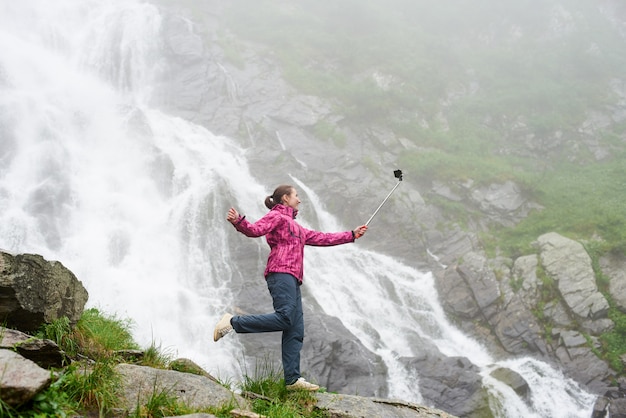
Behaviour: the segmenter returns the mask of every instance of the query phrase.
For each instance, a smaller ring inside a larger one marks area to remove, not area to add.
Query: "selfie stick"
[[[398,182],[379,206],[376,210],[371,216],[365,224],[367,226],[382,207],[384,205],[391,195],[400,184],[402,180],[402,171],[400,170],[395,170],[394,172],[394,176],[399,180]]]

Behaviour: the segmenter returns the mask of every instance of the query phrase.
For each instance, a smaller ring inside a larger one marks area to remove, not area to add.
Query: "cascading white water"
[[[144,347],[153,343],[196,360],[215,373],[233,376],[239,371],[231,353],[241,351],[234,339],[218,346],[210,345],[210,327],[232,299],[226,279],[233,273],[226,250],[225,203],[220,196],[230,190],[241,190],[245,196],[263,195],[264,191],[252,181],[237,145],[202,128],[147,107],[152,71],[157,71],[160,12],[151,4],[131,1],[94,2],[72,1],[60,2],[33,1],[16,7],[13,2],[3,2],[0,17],[0,142],[1,149],[0,184],[0,248],[14,252],[33,252],[64,263],[84,284],[90,294],[89,305],[135,321],[135,337]],[[254,206],[242,196],[241,205]]]
[[[0,248],[16,253],[33,252],[64,263],[84,284],[90,294],[89,305],[134,320],[136,341],[145,346],[154,342],[194,360],[221,377],[239,376],[238,339],[232,338],[215,345],[210,340],[212,327],[232,299],[228,280],[237,268],[224,244],[233,235],[224,219],[229,203],[244,209],[251,219],[257,219],[265,213],[259,201],[268,191],[251,175],[237,143],[184,120],[169,115],[149,106],[152,82],[161,69],[161,14],[156,6],[138,1],[34,0],[27,2],[3,2],[0,6],[0,236]],[[390,396],[421,402],[414,378],[399,364],[399,356],[416,356],[414,339],[429,339],[446,355],[467,357],[483,370],[483,383],[492,395],[492,408],[498,417],[589,417],[594,398],[545,364],[529,358],[494,362],[486,349],[447,322],[430,274],[419,272],[387,256],[359,249],[358,243],[327,249],[307,249],[307,297],[314,298],[328,314],[337,316],[368,348],[383,358],[389,370]],[[531,386],[532,405],[524,404],[511,389],[489,376],[489,371],[500,365],[520,373]],[[294,179],[314,208],[323,230],[346,230],[324,210],[313,188]]]

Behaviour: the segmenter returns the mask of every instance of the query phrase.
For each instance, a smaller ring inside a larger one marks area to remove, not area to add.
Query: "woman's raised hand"
[[[231,207],[228,212],[227,217],[226,219],[231,223],[232,223],[236,222],[239,218],[239,214],[235,209]]]

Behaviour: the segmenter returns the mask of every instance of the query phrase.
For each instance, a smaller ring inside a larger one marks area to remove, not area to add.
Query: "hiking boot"
[[[215,327],[214,332],[214,341],[216,342],[227,334],[233,330],[230,320],[234,316],[226,312],[220,320]]]
[[[301,377],[297,381],[290,385],[286,385],[286,389],[291,391],[292,390],[314,391],[315,391],[319,390],[319,386],[306,381],[305,379]]]

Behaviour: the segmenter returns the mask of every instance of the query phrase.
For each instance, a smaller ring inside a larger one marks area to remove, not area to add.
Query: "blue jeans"
[[[257,333],[282,331],[282,362],[285,381],[287,385],[294,383],[300,376],[300,352],[303,344],[304,332],[304,323],[300,288],[297,280],[293,275],[282,273],[272,273],[266,277],[267,285],[273,300],[274,312],[266,314],[235,316],[231,319],[231,324],[237,333]]]

